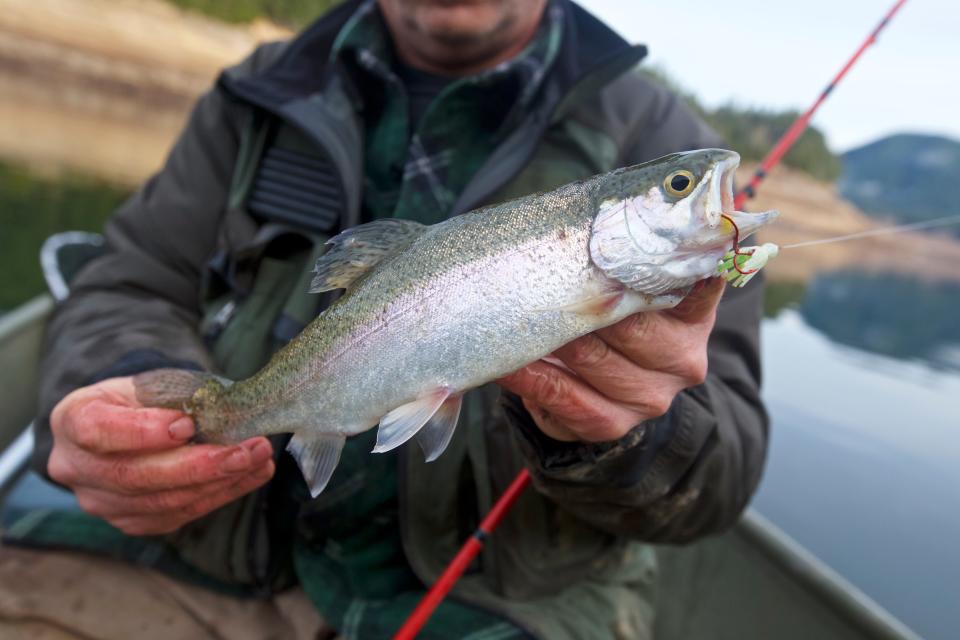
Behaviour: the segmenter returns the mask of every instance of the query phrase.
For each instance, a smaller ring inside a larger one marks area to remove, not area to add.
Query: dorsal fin
[[[311,284],[310,293],[318,293],[341,288],[347,288],[385,258],[401,251],[422,234],[427,226],[414,221],[397,219],[382,219],[349,229],[330,239],[327,243],[331,248],[318,259],[314,270],[315,276]]]

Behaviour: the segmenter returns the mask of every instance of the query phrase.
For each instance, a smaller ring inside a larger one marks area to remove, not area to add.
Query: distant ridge
[[[960,213],[960,142],[943,136],[905,133],[887,137],[842,154],[843,174],[837,185],[841,195],[855,204],[868,215],[891,219],[901,223],[914,222]],[[960,229],[954,229],[953,234],[960,236]]]

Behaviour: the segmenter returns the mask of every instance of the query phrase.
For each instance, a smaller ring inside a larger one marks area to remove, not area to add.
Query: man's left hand
[[[677,307],[663,311],[637,313],[611,326],[579,338],[553,353],[570,371],[541,360],[497,381],[501,386],[520,396],[538,427],[547,435],[557,440],[598,442],[618,440],[643,421],[663,415],[681,390],[704,382],[707,372],[707,344],[724,286],[722,279],[715,278],[695,284],[694,289]]]

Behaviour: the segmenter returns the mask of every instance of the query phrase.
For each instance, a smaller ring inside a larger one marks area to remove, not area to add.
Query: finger
[[[606,398],[625,403],[648,416],[661,415],[669,406],[677,390],[687,385],[672,374],[640,367],[596,334],[589,334],[579,338],[555,351],[554,355],[582,379]]]
[[[663,311],[664,315],[678,319],[689,324],[697,324],[708,323],[712,326],[716,311],[725,289],[725,282],[720,278],[711,278],[706,280],[698,282],[694,289],[675,307]]]
[[[69,409],[62,415],[58,425],[57,435],[66,438],[77,446],[88,451],[101,454],[171,449],[183,445],[194,433],[193,420],[182,412],[170,409],[138,408],[113,404],[107,400],[98,398],[83,402]]]
[[[636,415],[630,408],[607,398],[582,381],[557,367],[542,361],[538,361],[497,381],[510,391],[539,406],[584,440],[599,441],[617,439],[638,422]]]
[[[708,332],[692,330],[688,327],[681,326],[657,313],[640,313],[629,317],[609,327],[596,331],[597,336],[641,369],[662,372],[684,377],[698,373],[706,367],[706,347]]]
[[[669,373],[687,382],[687,386],[698,384],[705,378],[707,367],[707,344],[714,322],[717,304],[722,293],[722,285],[709,280],[694,294],[694,301],[684,308],[634,314],[617,323],[596,332],[599,337],[641,368]]]
[[[247,473],[253,468],[262,464],[273,455],[272,446],[264,437],[250,439],[235,446],[203,445],[190,445],[171,450],[135,456],[97,456],[78,450],[71,468],[66,471],[68,485],[88,487],[132,495],[136,495],[205,484],[220,479]]]
[[[271,462],[263,471],[236,481],[221,492],[206,495],[185,507],[175,515],[154,515],[119,517],[107,520],[126,534],[139,536],[150,535],[160,535],[174,532],[182,526],[207,514],[259,488],[271,478],[275,469]]]
[[[232,476],[207,483],[185,488],[161,491],[134,496],[115,493],[99,489],[84,488],[76,492],[77,500],[83,510],[92,515],[104,518],[113,518],[139,516],[175,515],[199,500],[212,495],[220,495],[241,481],[236,477]],[[258,476],[266,474],[268,478],[273,476],[274,463],[271,459],[249,471],[246,476]]]

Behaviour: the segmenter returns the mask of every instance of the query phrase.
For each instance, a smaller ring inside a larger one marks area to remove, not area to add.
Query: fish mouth
[[[718,162],[713,170],[705,199],[704,210],[707,222],[707,239],[699,246],[731,247],[736,235],[741,242],[780,215],[776,210],[757,213],[751,213],[735,210],[734,187],[734,177],[740,163],[740,155],[732,152],[730,156]]]

